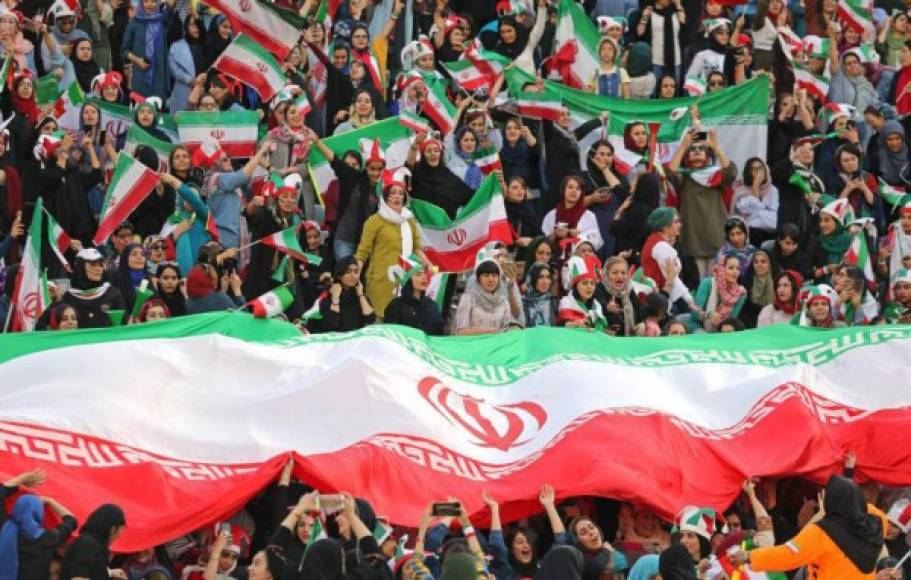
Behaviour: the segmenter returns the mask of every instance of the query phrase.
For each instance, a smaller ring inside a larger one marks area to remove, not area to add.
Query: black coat
[[[79,328],[99,328],[110,327],[112,323],[107,313],[111,310],[125,309],[125,305],[120,291],[113,284],[101,295],[96,298],[90,299],[79,297],[69,291],[64,295],[63,302],[73,306],[77,314]],[[129,317],[129,312],[124,312],[124,318]]]
[[[87,578],[91,580],[108,580],[108,564],[109,554],[108,547],[93,535],[83,534],[71,545],[64,556],[61,569],[60,580],[68,580],[79,577]]]
[[[320,310],[322,317],[322,321],[314,326],[311,332],[346,332],[360,329],[374,322],[376,318],[375,313],[364,317],[355,289],[343,289],[339,299],[339,313],[334,312],[331,308],[331,297],[326,297],[320,303]]]
[[[64,544],[77,527],[77,520],[72,516],[68,515],[63,517],[61,523],[53,529],[48,529],[37,539],[19,537],[19,563],[18,580],[47,580],[51,561],[58,548]]]
[[[96,224],[88,203],[87,192],[101,181],[103,176],[100,168],[84,174],[75,168],[61,168],[55,164],[41,170],[38,176],[40,190],[45,198],[47,209],[55,218],[61,227],[74,239],[81,240],[84,246],[89,246],[96,229]]]
[[[418,329],[429,335],[439,336],[443,334],[443,317],[435,302],[423,294],[419,299],[415,298],[409,282],[403,289],[402,295],[392,300],[386,308],[384,322],[391,324],[398,324]]]

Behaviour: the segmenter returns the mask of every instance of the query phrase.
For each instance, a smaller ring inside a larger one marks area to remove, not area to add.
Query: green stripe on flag
[[[494,175],[488,175],[481,184],[478,189],[466,205],[461,208],[454,219],[449,218],[445,211],[436,205],[422,200],[412,199],[410,205],[416,221],[424,227],[434,229],[448,229],[461,222],[465,221],[476,213],[485,209],[496,195],[501,195],[499,182]]]
[[[507,384],[540,371],[545,366],[572,356],[574,360],[602,362],[649,368],[680,367],[691,365],[751,365],[772,369],[788,365],[822,366],[858,349],[879,347],[883,356],[902,351],[902,341],[911,340],[911,325],[891,325],[822,330],[786,325],[775,325],[740,333],[691,335],[659,340],[612,340],[593,333],[574,333],[570,341],[564,328],[536,327],[522,332],[476,337],[429,337],[414,329],[392,325],[373,325],[355,332],[304,335],[291,323],[259,320],[240,312],[216,312],[174,318],[151,325],[139,325],[106,329],[83,329],[58,333],[28,333],[16,335],[0,335],[0,363],[36,352],[117,341],[152,339],[170,339],[206,335],[218,335],[254,343],[293,346],[303,344],[355,343],[359,338],[366,337],[392,341],[442,372],[469,383],[493,387]]]

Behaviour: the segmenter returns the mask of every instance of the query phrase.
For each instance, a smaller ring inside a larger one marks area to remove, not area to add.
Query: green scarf
[[[836,264],[840,263],[852,240],[851,236],[839,222],[834,233],[829,235],[820,234],[820,242],[827,256],[827,264]]]

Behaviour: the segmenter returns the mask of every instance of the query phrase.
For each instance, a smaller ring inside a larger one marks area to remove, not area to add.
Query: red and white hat
[[[911,501],[903,498],[894,502],[887,513],[887,517],[890,522],[894,524],[900,529],[902,533],[907,534],[911,529]]]
[[[422,35],[417,39],[407,44],[401,51],[401,60],[403,64],[403,69],[408,70],[414,67],[414,63],[419,59],[425,56],[434,55],[433,44],[427,36]]]
[[[589,279],[597,282],[598,278],[598,274],[601,268],[600,260],[596,256],[590,255],[584,257],[576,256],[572,256],[567,263],[571,287],[575,287],[576,284],[583,280]]]
[[[371,163],[378,162],[386,164],[386,157],[381,142],[378,138],[373,140],[367,139],[360,139],[359,142],[360,150],[362,155],[363,165],[365,167]]]
[[[121,73],[114,71],[103,72],[93,78],[91,85],[91,90],[99,95],[106,87],[114,86],[118,88],[118,90],[122,90],[122,85],[123,77]]]
[[[407,191],[409,182],[411,177],[411,173],[406,167],[401,167],[394,170],[387,170],[383,172],[381,181],[382,185],[382,190],[385,192],[394,186],[399,186]]]
[[[673,532],[679,532],[688,531],[696,534],[710,541],[715,533],[727,533],[727,526],[716,511],[711,508],[702,508],[694,506],[686,506],[678,513]]]
[[[17,25],[20,29],[22,27],[24,20],[24,16],[22,12],[18,10],[4,10],[0,15],[0,20],[7,16],[11,16],[15,17]]]
[[[854,219],[854,215],[853,208],[848,200],[843,198],[834,201],[821,208],[820,213],[824,213],[829,215],[839,222],[843,227],[847,227]]]
[[[50,134],[43,134],[39,136],[33,151],[36,160],[41,161],[48,161],[59,147],[62,141],[64,133],[61,130]]]
[[[215,141],[210,140],[202,143],[194,152],[191,160],[193,165],[205,169],[211,168],[219,159],[223,153],[219,144]]]
[[[51,14],[56,18],[75,16],[79,9],[79,0],[57,0],[50,6],[49,13]]]
[[[397,78],[396,87],[400,94],[405,91],[409,86],[416,84],[424,85],[425,83],[421,74],[416,71],[410,71],[407,73],[402,74]]]

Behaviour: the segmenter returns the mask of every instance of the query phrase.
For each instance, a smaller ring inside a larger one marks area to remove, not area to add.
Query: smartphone
[[[219,527],[219,532],[220,534],[229,535],[231,534],[231,527],[230,523],[222,523]]]
[[[317,507],[323,512],[329,514],[341,512],[346,508],[346,499],[344,495],[338,494],[322,494],[317,497]]]
[[[693,135],[694,140],[706,140],[707,138],[707,132],[705,131],[695,131]]]
[[[461,511],[461,506],[459,502],[441,502],[432,504],[432,515],[436,517],[454,517],[460,515]]]

